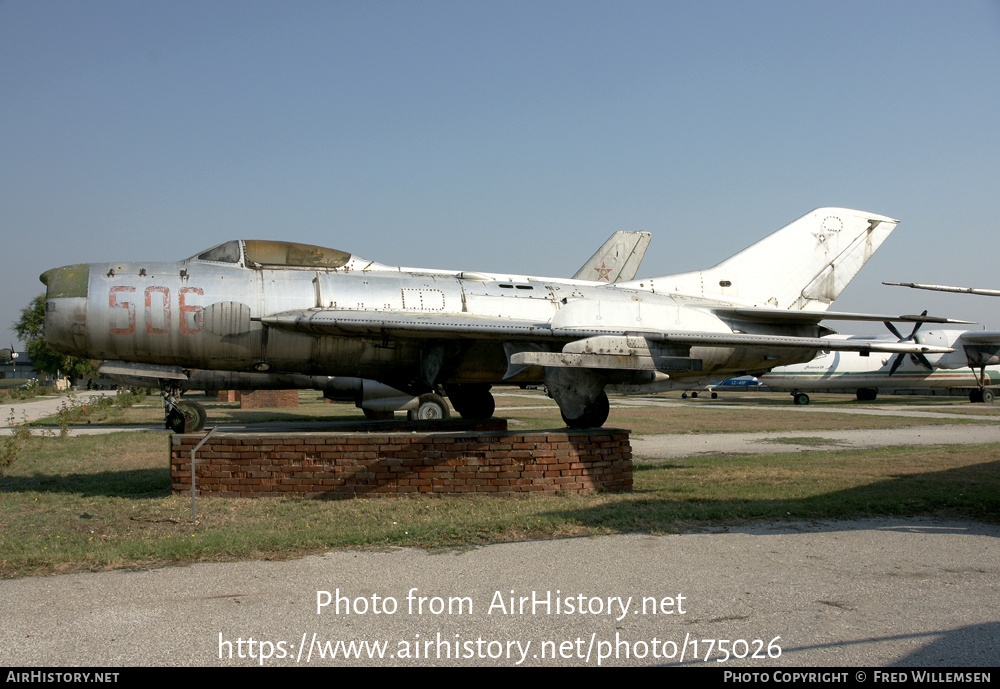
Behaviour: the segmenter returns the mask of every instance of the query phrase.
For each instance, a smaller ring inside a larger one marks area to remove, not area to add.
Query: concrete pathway
[[[740,453],[759,454],[788,453],[821,450],[861,449],[887,446],[910,445],[918,446],[937,445],[973,445],[1000,442],[1000,423],[986,419],[986,423],[976,424],[921,426],[899,428],[856,430],[813,430],[781,432],[688,434],[631,436],[634,460],[659,460],[691,456]],[[796,443],[796,438],[803,438],[806,442]]]
[[[631,535],[501,544],[439,552],[395,548],[341,551],[290,561],[203,564],[138,572],[89,573],[4,581],[0,587],[0,665],[11,667],[77,666],[118,670],[127,681],[129,666],[558,666],[569,667],[678,665],[759,670],[778,683],[792,678],[771,674],[782,668],[844,668],[852,681],[888,666],[995,668],[1000,664],[1000,527],[920,519],[771,524],[674,535]]]
[[[51,397],[39,397],[24,401],[10,401],[3,397],[0,403],[0,435],[11,435],[11,419],[16,424],[30,422],[57,414],[62,405],[74,399],[84,404],[93,399],[113,394],[105,391],[96,391],[92,392],[83,392],[72,396],[66,395]]]

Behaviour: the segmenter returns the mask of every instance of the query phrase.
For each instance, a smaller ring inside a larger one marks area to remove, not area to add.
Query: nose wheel
[[[184,433],[199,432],[204,429],[207,421],[207,413],[204,407],[196,402],[179,402],[166,416],[166,427],[176,433]]]
[[[188,401],[180,401],[180,388],[169,386],[164,386],[161,393],[164,401],[165,421],[165,427],[177,434],[199,432],[204,429],[207,421],[207,411],[200,403]]]

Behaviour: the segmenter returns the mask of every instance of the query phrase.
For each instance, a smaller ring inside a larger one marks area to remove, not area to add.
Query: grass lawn
[[[0,578],[76,571],[151,567],[200,561],[290,557],[337,548],[399,546],[442,548],[515,540],[633,532],[660,533],[752,521],[846,519],[876,516],[933,516],[1000,522],[1000,445],[907,448],[780,455],[738,455],[637,464],[632,493],[512,498],[361,498],[341,500],[198,498],[198,524],[191,524],[191,496],[170,494],[168,466],[168,434],[158,431],[129,431],[104,435],[36,438],[28,441],[0,479]],[[909,422],[905,417],[861,417],[845,414],[779,414],[763,409],[659,408],[614,409],[609,423],[647,432],[714,430],[729,417],[728,427],[763,429],[766,414],[779,429],[825,428],[831,417],[840,423]],[[540,396],[529,408],[509,412],[513,427],[557,427],[558,411]],[[300,409],[288,413],[358,418],[353,406],[316,403],[317,410]],[[148,397],[146,405],[119,413],[109,424],[148,414],[161,421],[157,399]],[[210,414],[240,414],[239,410],[211,403]],[[273,419],[280,409],[252,412]],[[628,412],[628,424],[616,420],[617,412]]]

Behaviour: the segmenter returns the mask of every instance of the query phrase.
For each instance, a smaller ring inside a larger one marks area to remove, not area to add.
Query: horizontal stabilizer
[[[859,339],[843,340],[820,338],[731,333],[664,333],[657,335],[645,335],[649,339],[672,344],[699,346],[758,348],[808,349],[869,352],[916,353],[950,353],[954,348],[928,345],[904,343],[882,340],[867,340]]]
[[[950,324],[970,324],[974,322],[926,315],[893,315],[820,311],[802,311],[780,310],[765,308],[712,307],[710,310],[718,316],[764,322],[782,321],[788,323],[817,323],[824,320],[864,321],[883,322],[887,321]]]

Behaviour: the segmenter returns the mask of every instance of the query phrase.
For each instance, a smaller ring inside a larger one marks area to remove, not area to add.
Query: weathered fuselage
[[[413,391],[438,383],[514,383],[542,380],[541,367],[531,366],[510,377],[508,352],[526,347],[557,352],[579,333],[645,331],[747,332],[815,337],[817,326],[733,322],[716,317],[704,300],[656,293],[640,281],[627,288],[569,280],[410,270],[384,266],[352,256],[341,265],[267,265],[248,260],[240,242],[236,260],[191,259],[175,263],[82,264],[50,270],[41,277],[47,286],[46,333],[50,346],[64,353],[96,359],[110,359],[213,370],[262,371],[368,378]],[[321,313],[382,313],[433,319],[450,314],[534,323],[537,330],[495,337],[427,334],[407,337],[390,336],[376,331],[333,333],[266,325],[261,319],[276,314],[306,311]],[[672,373],[673,378],[750,372],[811,359],[812,350],[693,347],[687,355],[701,362],[697,371]]]

